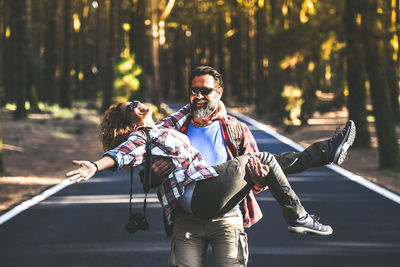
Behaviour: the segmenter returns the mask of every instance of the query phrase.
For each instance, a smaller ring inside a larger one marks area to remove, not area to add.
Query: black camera
[[[149,227],[149,225],[146,219],[142,214],[138,213],[135,213],[131,215],[128,222],[125,226],[128,233],[133,234],[137,231],[140,230],[147,230]]]

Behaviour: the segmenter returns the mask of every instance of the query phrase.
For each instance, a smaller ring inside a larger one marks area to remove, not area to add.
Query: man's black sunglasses
[[[209,95],[212,91],[216,90],[214,88],[204,87],[191,87],[190,89],[189,87],[189,92],[191,95],[195,95],[199,92],[203,95]]]
[[[125,111],[126,113],[131,112],[137,107],[140,102],[135,100],[136,101],[133,101],[127,106]]]

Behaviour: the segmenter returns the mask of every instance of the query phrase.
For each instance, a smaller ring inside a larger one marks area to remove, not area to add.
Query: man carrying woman
[[[117,169],[130,166],[136,167],[144,163],[146,142],[150,142],[151,153],[153,157],[169,158],[173,165],[173,170],[167,178],[162,181],[157,191],[158,198],[163,208],[164,219],[167,225],[173,224],[177,202],[185,193],[185,188],[194,182],[194,192],[186,205],[181,205],[188,212],[199,218],[210,219],[220,216],[232,209],[255,187],[268,187],[280,205],[285,220],[289,223],[294,222],[300,218],[309,216],[296,195],[290,186],[284,173],[273,155],[267,152],[263,152],[247,154],[215,166],[207,166],[200,153],[190,146],[190,142],[186,136],[172,129],[157,127],[152,118],[152,112],[151,108],[137,101],[115,105],[107,110],[101,124],[101,132],[104,149],[109,149],[102,158],[94,162],[86,161],[73,161],[79,168],[66,174],[71,181],[80,182],[90,179],[98,171],[112,168]],[[307,231],[327,235],[332,234],[332,227],[317,223],[319,228],[315,229],[308,228]],[[355,132],[350,132],[351,139],[354,140]],[[147,140],[146,130],[151,140]]]

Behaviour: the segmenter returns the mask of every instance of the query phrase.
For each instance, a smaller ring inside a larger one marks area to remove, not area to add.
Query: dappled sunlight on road
[[[45,206],[62,205],[72,205],[77,204],[75,205],[86,204],[113,204],[122,203],[124,204],[129,203],[129,194],[123,194],[109,195],[103,194],[101,195],[82,195],[60,196],[55,196],[42,202],[41,205]],[[147,199],[148,207],[157,207],[162,208],[155,193],[151,193],[153,194],[148,194]],[[144,194],[134,194],[134,198],[132,199],[132,203],[143,203]],[[150,205],[154,203],[156,205]]]
[[[302,202],[306,202],[325,203],[329,202],[330,203],[335,202],[337,203],[346,202],[346,203],[350,201],[353,203],[358,202],[366,202],[369,200],[366,198],[361,198],[358,196],[353,195],[343,196],[343,194],[337,193],[300,193],[298,195],[301,201]],[[277,202],[269,192],[267,196],[263,195],[262,197],[263,193],[259,193],[256,197],[257,201],[260,202],[271,202],[269,201]]]
[[[117,243],[115,242],[106,246],[103,244],[86,242],[77,244],[62,244],[55,247],[61,251],[65,251],[65,253],[77,253],[81,254],[90,253],[94,253],[96,254],[101,252],[112,253],[132,253],[137,252],[169,252],[170,248],[169,240],[154,240],[150,241],[143,240],[139,241],[135,241],[134,243],[123,242],[125,243]],[[54,246],[50,247],[54,248]]]

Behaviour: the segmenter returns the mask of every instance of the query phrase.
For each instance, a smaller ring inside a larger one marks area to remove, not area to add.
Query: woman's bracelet
[[[96,168],[96,172],[98,172],[99,171],[98,166],[95,162],[91,162]]]

